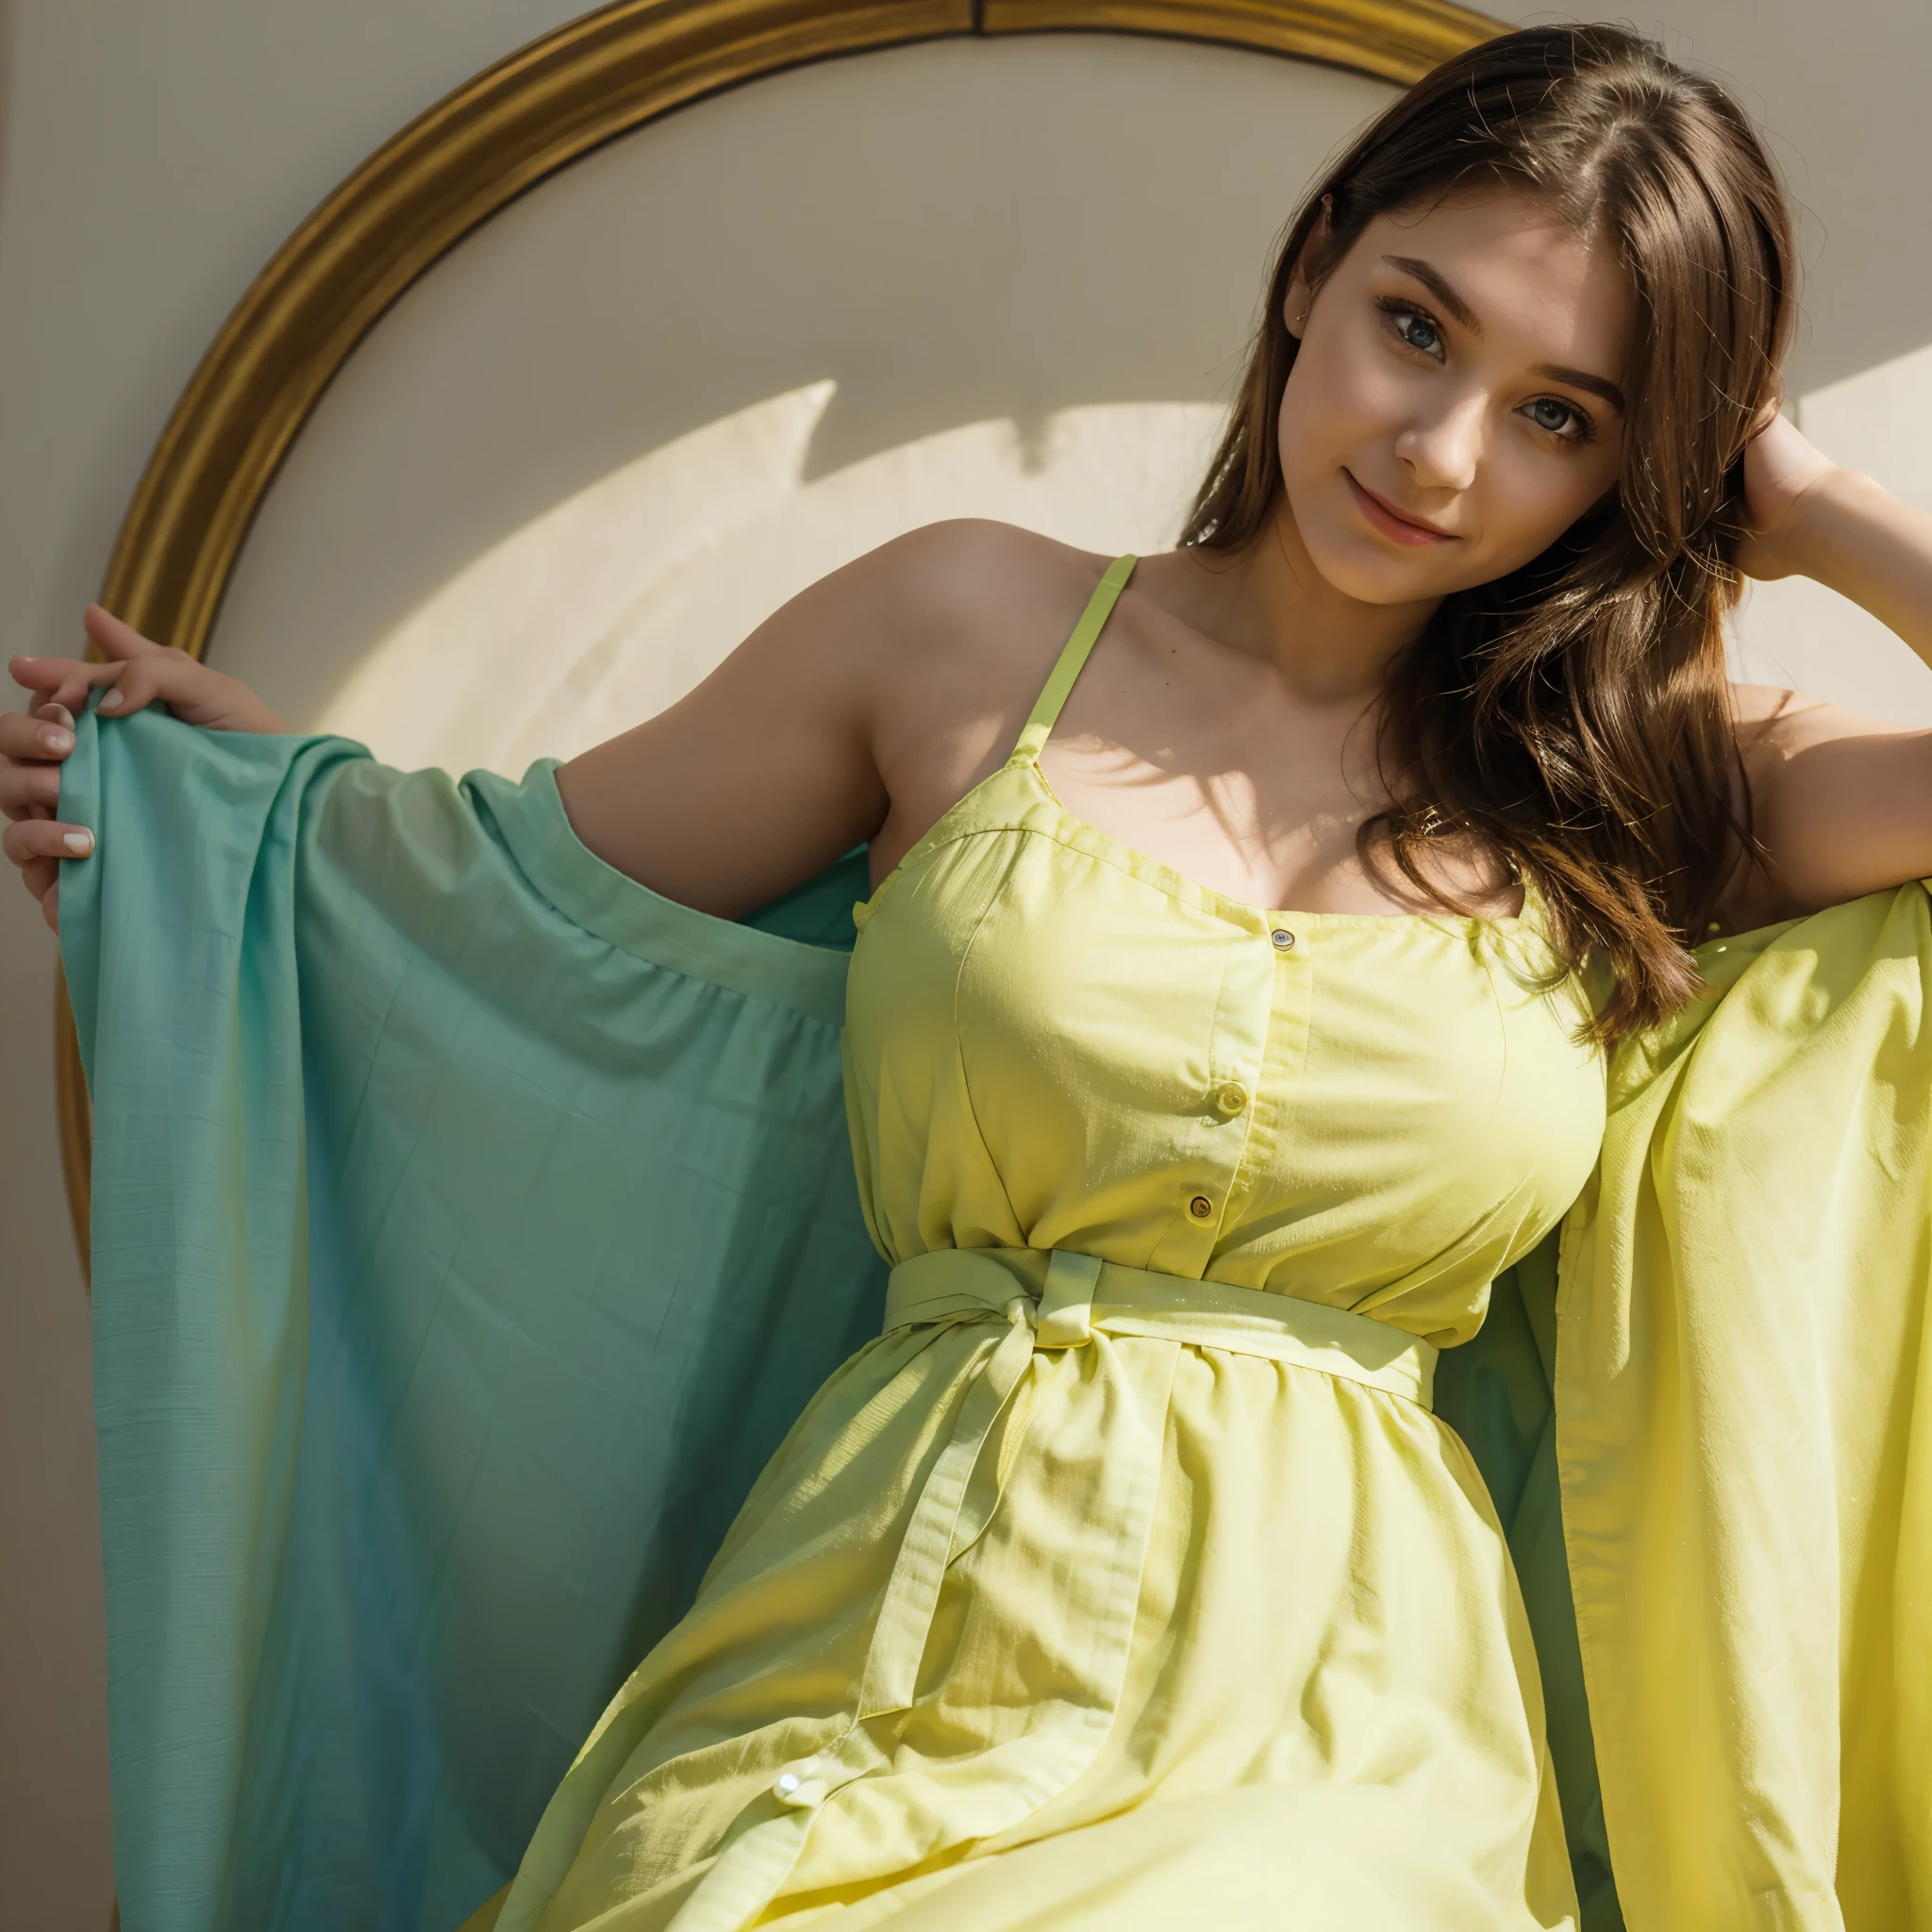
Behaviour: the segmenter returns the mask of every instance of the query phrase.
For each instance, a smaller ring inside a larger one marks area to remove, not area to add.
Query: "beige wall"
[[[147,448],[204,343],[275,243],[363,154],[440,92],[577,8],[570,0],[0,0],[0,608],[8,651],[68,649]],[[23,897],[0,891],[0,1857],[8,1924],[94,1928],[104,1924],[108,1891],[100,1605],[83,1301],[69,1244],[53,1148],[46,1024],[55,954]],[[1757,99],[1794,165],[1814,270],[1798,387],[1818,390],[1920,348],[1932,329],[1932,260],[1918,215],[1917,88],[1932,66],[1932,11],[1919,0],[1852,0],[1825,15],[1798,0],[1683,0],[1668,23],[1677,52],[1715,62]],[[425,542],[390,557],[389,602],[365,613],[372,646],[476,559],[479,530],[508,536],[625,463],[622,448],[600,469],[507,476],[511,494],[479,518],[473,499],[447,549]],[[1932,402],[1923,359],[1819,399],[1806,418],[1840,454],[1918,488],[1897,424]],[[943,423],[898,420],[875,398],[873,426],[818,445],[816,474],[832,475],[1012,406],[998,397]],[[272,525],[265,525],[227,623],[232,656],[267,651]],[[1021,400],[1049,411],[1067,401],[1198,404],[1214,374],[1189,343],[1193,371],[1124,395],[1116,377],[1076,397],[1061,390]],[[1126,286],[1162,258],[1187,211],[1148,179],[1162,223],[1122,200],[1111,215],[1145,252],[1120,270]],[[1763,635],[1833,677],[1846,661],[1827,610]],[[358,532],[303,520],[298,467],[275,509],[290,538],[326,538],[353,559]],[[1199,316],[1246,314],[1246,283],[1204,294]],[[775,396],[850,373],[818,361],[761,393]],[[760,398],[739,390],[683,424],[698,429]],[[1116,342],[1126,324],[1095,297],[1094,341]],[[686,118],[717,112],[756,120],[748,92]],[[1909,675],[1888,699],[1902,709],[1916,702]],[[589,170],[566,193],[595,195]],[[329,695],[312,680],[297,709]],[[1252,238],[1224,234],[1232,259]],[[347,385],[340,423],[354,428]],[[771,167],[754,144],[744,165]]]
[[[209,649],[295,722],[347,732],[393,762],[523,771],[534,756],[570,756],[670,702],[791,593],[896,533],[954,514],[1001,517],[1107,552],[1170,545],[1207,458],[1287,205],[1391,89],[1309,65],[1143,38],[1068,36],[918,45],[778,75],[617,142],[518,202],[437,268],[381,324],[332,386],[268,497],[238,569]],[[1197,184],[1208,153],[1223,188],[1204,209]]]
[[[463,77],[580,8],[564,0],[0,0],[0,629],[7,652],[73,649],[79,608],[96,588],[120,514],[171,404],[224,315],[282,237],[371,147]],[[101,1932],[110,1895],[100,1591],[84,1301],[59,1196],[47,1044],[55,950],[22,893],[0,892],[0,1923],[51,1932]]]

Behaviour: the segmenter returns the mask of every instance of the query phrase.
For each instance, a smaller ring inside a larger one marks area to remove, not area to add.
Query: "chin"
[[[1301,525],[1302,542],[1317,572],[1332,589],[1357,602],[1378,606],[1414,603],[1440,598],[1459,586],[1442,567],[1444,559],[1425,554],[1407,556],[1392,554],[1371,538],[1349,532],[1328,531]]]
[[[1462,563],[1461,545],[1397,548],[1365,528],[1346,483],[1338,475],[1307,491],[1289,486],[1285,494],[1301,547],[1329,588],[1355,601],[1374,606],[1408,604],[1440,598],[1461,585],[1458,572],[1452,582],[1451,558]]]

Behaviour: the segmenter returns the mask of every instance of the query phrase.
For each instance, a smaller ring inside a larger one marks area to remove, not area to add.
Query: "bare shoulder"
[[[1902,733],[1910,728],[1877,719],[1787,687],[1734,681],[1729,686],[1733,722],[1748,767],[1755,758],[1781,760],[1810,745],[1842,738]]]
[[[997,659],[1010,654],[1029,663],[1037,659],[1038,640],[1069,629],[1108,559],[1015,525],[984,519],[958,519],[923,526],[887,543],[849,567],[855,589],[883,620],[880,640],[915,652],[927,645]]]
[[[875,548],[812,583],[762,624],[701,689],[700,703],[715,701],[737,718],[808,717],[866,744],[882,762],[893,750],[929,738],[939,720],[1007,715],[1016,691],[1042,680],[1058,641],[1071,628],[1106,561],[1033,532],[989,520],[961,519],[922,526]]]
[[[991,522],[958,522],[915,530],[820,578],[781,607],[677,704],[572,760],[558,774],[558,790],[578,838],[608,863],[678,902],[733,919],[796,885],[861,840],[897,855],[1007,754],[1064,631],[1071,628],[1101,562],[1050,540]]]
[[[1916,727],[1890,723],[1790,688],[1782,684],[1733,684],[1731,688],[1731,712],[1740,738],[1788,743],[1817,743],[1825,738],[1865,738],[1874,732],[1906,732]]]
[[[1728,689],[1731,721],[1741,773],[1735,767],[1725,776],[1732,812],[1741,814],[1748,807],[1753,819],[1761,821],[1765,800],[1774,788],[1778,770],[1804,738],[1811,712],[1822,708],[1818,702],[1786,687],[1732,680]],[[1734,870],[1727,899],[1738,899],[1745,892],[1748,874]],[[1742,915],[1740,906],[1727,907],[1726,917],[1733,920]]]
[[[1020,724],[1109,559],[1013,525],[984,520],[956,520],[922,527],[882,547],[851,567],[868,579],[861,598],[870,608],[870,671],[875,682],[884,752],[897,741],[929,743],[937,732],[958,731],[973,741]]]
[[[962,520],[921,527],[849,567],[865,580],[851,600],[868,634],[863,668],[872,756],[888,801],[887,813],[872,840],[875,873],[891,867],[920,835],[1008,756],[1065,639],[1072,631],[1108,559],[1014,526],[989,521]]]
[[[1757,732],[1795,711],[1811,708],[1820,702],[1788,688],[1768,684],[1732,680],[1728,687],[1733,721],[1741,735]]]

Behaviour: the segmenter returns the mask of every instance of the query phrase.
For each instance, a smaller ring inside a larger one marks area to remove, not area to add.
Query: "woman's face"
[[[1611,244],[1584,239],[1543,203],[1524,192],[1495,191],[1374,219],[1310,300],[1299,275],[1290,289],[1284,320],[1302,340],[1279,412],[1279,437],[1287,500],[1303,544],[1324,579],[1343,594],[1376,606],[1429,600],[1504,576],[1534,558],[1611,488],[1619,473],[1624,425],[1621,388],[1635,325],[1635,293]]]

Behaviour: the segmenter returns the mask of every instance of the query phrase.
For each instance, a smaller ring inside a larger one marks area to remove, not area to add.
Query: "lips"
[[[1400,511],[1362,485],[1345,468],[1343,472],[1358,508],[1371,527],[1392,541],[1413,547],[1439,545],[1458,541],[1455,536]]]

